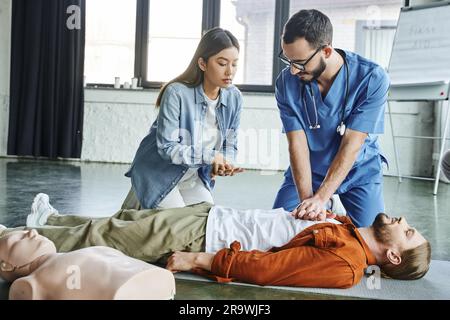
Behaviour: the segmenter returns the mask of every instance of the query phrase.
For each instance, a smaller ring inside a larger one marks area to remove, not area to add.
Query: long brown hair
[[[202,37],[192,59],[191,60],[186,70],[182,74],[171,80],[162,87],[159,93],[156,103],[156,107],[159,107],[161,103],[162,97],[168,85],[175,82],[179,82],[191,87],[195,87],[201,84],[204,78],[203,71],[199,68],[198,63],[199,58],[203,58],[206,64],[210,57],[215,55],[221,51],[228,48],[233,47],[240,49],[238,41],[232,33],[219,27],[208,30]]]
[[[430,262],[431,258],[431,247],[428,241],[425,243],[420,245],[415,248],[404,251],[401,255],[401,263],[398,265],[388,264],[381,266],[381,275],[386,278],[389,278],[403,280],[413,280],[421,278],[426,274],[429,269]]]

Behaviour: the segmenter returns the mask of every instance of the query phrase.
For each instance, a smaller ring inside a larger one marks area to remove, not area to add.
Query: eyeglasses
[[[290,60],[283,55],[283,53],[282,49],[278,55],[278,58],[285,64],[291,67],[291,66],[295,66],[294,67],[302,72],[305,71],[305,67],[308,62],[322,49],[328,45],[322,45],[303,63],[301,63],[293,61]]]

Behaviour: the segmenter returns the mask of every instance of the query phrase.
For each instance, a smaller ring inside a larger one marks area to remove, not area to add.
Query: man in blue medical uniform
[[[282,123],[288,139],[290,158],[290,166],[285,173],[285,179],[276,197],[274,208],[282,207],[299,217],[307,216],[311,219],[323,220],[326,216],[325,205],[334,193],[339,194],[342,203],[355,225],[359,227],[369,226],[379,212],[384,212],[382,165],[386,160],[380,153],[376,135],[384,132],[384,114],[389,84],[388,76],[382,67],[354,53],[332,48],[332,26],[328,17],[317,10],[301,10],[292,16],[285,25],[282,40],[282,50],[278,57],[289,66],[281,72],[276,81],[276,97]]]

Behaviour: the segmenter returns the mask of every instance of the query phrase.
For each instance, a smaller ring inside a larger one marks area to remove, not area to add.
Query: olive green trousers
[[[122,209],[113,216],[104,218],[95,218],[67,215],[50,215],[46,225],[35,229],[41,234],[54,242],[58,252],[67,252],[91,246],[106,246],[114,248],[131,257],[153,263],[157,262],[164,263],[173,251],[203,252],[205,248],[205,239],[207,219],[211,204],[204,202],[182,208],[164,209],[148,209],[142,210]],[[6,229],[2,234],[17,230],[25,228],[16,228],[14,229]]]

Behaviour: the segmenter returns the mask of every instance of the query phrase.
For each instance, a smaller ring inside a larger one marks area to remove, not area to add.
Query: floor
[[[129,189],[130,182],[123,174],[129,165],[117,164],[85,163],[76,162],[21,160],[0,157],[0,223],[10,227],[23,225],[35,194],[41,192],[49,194],[52,204],[62,213],[92,216],[108,216],[114,214],[120,206]],[[430,242],[433,249],[432,260],[450,260],[450,185],[441,183],[437,197],[432,196],[432,182],[406,179],[401,183],[394,177],[384,177],[386,211],[389,215],[398,216],[405,215],[409,223],[421,231]],[[240,208],[271,208],[277,190],[283,178],[282,172],[265,172],[249,170],[234,177],[218,178],[214,195],[217,204]],[[177,280],[177,299],[345,299],[341,297],[337,297],[286,291],[210,283],[199,283],[186,280]],[[0,300],[7,296],[7,286],[0,282]]]

